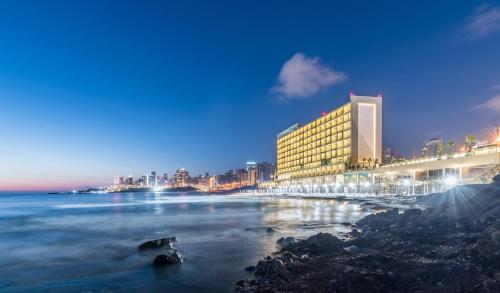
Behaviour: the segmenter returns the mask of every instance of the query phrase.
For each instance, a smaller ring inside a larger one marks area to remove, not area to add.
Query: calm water
[[[338,234],[349,230],[340,223],[355,221],[369,212],[358,204],[332,200],[298,199],[282,199],[236,195],[220,196],[181,195],[144,193],[138,194],[64,195],[29,194],[0,194],[0,292],[37,291],[65,292],[72,291],[149,291],[164,290],[170,292],[232,292],[235,281],[249,276],[243,269],[276,250],[276,240],[282,236],[306,237],[320,231]],[[151,264],[156,253],[138,253],[137,246],[144,241],[165,236],[177,236],[179,249],[186,259],[183,264],[158,270],[153,268]],[[266,233],[266,226],[276,229],[275,233]]]

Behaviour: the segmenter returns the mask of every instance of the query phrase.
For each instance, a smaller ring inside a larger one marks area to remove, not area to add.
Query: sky
[[[409,155],[420,150],[424,139],[439,136],[459,142],[469,133],[482,137],[491,133],[500,120],[500,1],[166,1],[0,1],[0,190],[59,190],[110,185],[114,175],[140,175],[153,171],[171,174],[180,168],[186,168],[191,174],[218,173],[241,167],[249,160],[275,162],[275,135],[295,123],[305,123],[348,101],[349,91],[361,95],[383,95],[383,145]]]

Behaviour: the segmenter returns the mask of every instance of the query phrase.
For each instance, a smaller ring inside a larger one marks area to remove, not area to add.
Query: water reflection
[[[367,214],[358,204],[343,201],[312,199],[289,199],[265,197],[231,196],[184,196],[146,193],[78,196],[52,196],[37,194],[21,196],[0,196],[0,249],[5,252],[0,258],[0,291],[31,291],[140,290],[144,291],[171,290],[182,292],[208,291],[232,292],[234,281],[246,277],[243,267],[254,263],[276,249],[276,240],[283,236],[307,237],[320,231],[338,234],[350,230],[341,222],[353,222]],[[164,270],[154,270],[150,265],[156,252],[138,253],[137,245],[146,240],[175,234],[179,241],[178,245],[187,260],[181,266]],[[266,227],[272,227],[275,232],[268,232]]]

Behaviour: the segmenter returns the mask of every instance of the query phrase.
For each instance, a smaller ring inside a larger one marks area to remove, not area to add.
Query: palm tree
[[[442,144],[439,144],[438,149],[438,155],[440,156],[444,155],[445,151],[445,147],[444,143],[440,143]]]
[[[368,165],[370,169],[372,166],[372,158],[368,158]]]
[[[448,151],[448,155],[450,155],[453,147],[455,144],[453,141],[449,140],[447,141]]]
[[[363,168],[365,168],[365,163],[367,159],[365,158],[362,159],[363,163]]]
[[[476,140],[476,137],[473,135],[467,135],[466,138],[466,148],[469,153],[472,149],[472,146]]]

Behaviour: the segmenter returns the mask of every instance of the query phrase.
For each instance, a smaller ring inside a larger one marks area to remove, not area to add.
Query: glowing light
[[[335,187],[339,188],[341,185],[339,182],[336,182],[335,185]]]
[[[355,184],[351,182],[352,183],[350,183],[347,185],[351,188],[354,188],[355,186]]]
[[[370,183],[368,182],[363,182],[363,186],[365,187],[369,187],[370,185]]]
[[[445,181],[447,185],[451,186],[456,184],[457,182],[457,178],[452,176],[450,176],[446,178]]]
[[[409,179],[403,179],[402,183],[404,184],[402,185],[409,186],[411,182]]]

